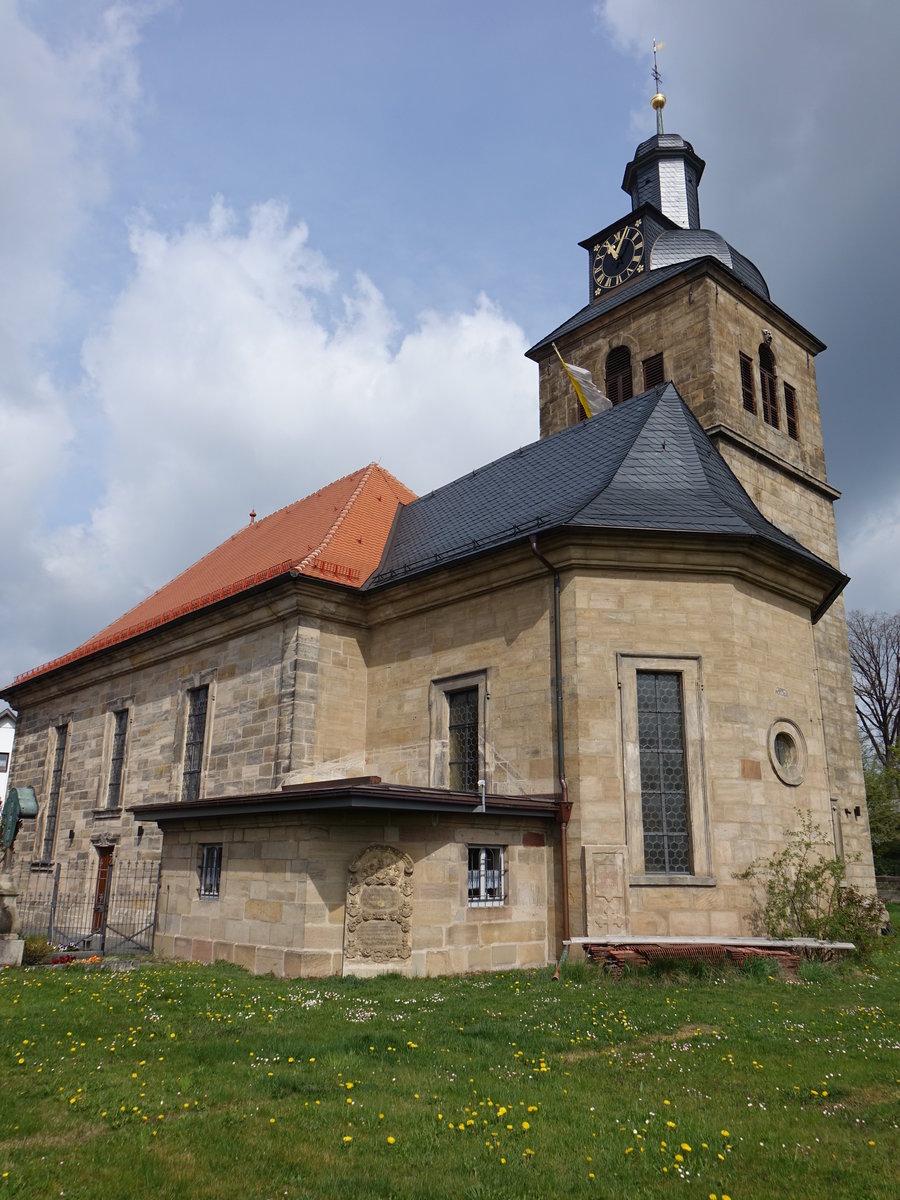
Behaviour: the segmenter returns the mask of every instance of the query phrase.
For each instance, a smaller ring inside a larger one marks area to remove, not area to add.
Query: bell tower
[[[526,353],[539,367],[540,433],[544,438],[585,418],[553,345],[566,362],[591,371],[594,382],[615,404],[671,380],[717,449],[765,517],[835,568],[839,563],[833,504],[840,494],[827,479],[814,358],[826,348],[819,339],[773,301],[761,270],[718,233],[701,227],[698,188],[706,164],[682,136],[663,132],[664,97],[658,87],[651,103],[657,116],[657,132],[638,146],[621,184],[632,202],[630,210],[579,243],[588,254],[588,302]],[[823,613],[811,613],[811,634],[815,643],[837,851],[868,856],[868,832],[843,601],[839,598]]]

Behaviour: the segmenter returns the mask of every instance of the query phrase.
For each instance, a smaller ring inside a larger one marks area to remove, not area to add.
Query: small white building
[[[16,712],[6,703],[0,700],[0,808],[5,800],[8,786],[13,746],[16,728]]]

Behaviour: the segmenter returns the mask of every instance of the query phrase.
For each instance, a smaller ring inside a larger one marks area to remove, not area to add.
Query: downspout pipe
[[[560,616],[560,572],[538,551],[536,535],[530,535],[529,540],[533,552],[537,558],[553,576],[554,645],[556,718],[557,732],[557,756],[561,801],[558,819],[560,824],[561,876],[563,930],[564,948],[554,978],[558,979],[560,966],[567,956],[570,932],[569,885],[568,873],[567,832],[572,806],[569,802],[565,763],[565,744]]]

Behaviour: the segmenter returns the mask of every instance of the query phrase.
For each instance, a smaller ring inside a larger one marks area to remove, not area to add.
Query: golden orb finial
[[[666,96],[658,92],[652,97],[651,104],[652,108],[658,111],[663,109],[666,104]]]

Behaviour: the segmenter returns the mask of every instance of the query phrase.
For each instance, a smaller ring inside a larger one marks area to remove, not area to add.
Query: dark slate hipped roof
[[[420,574],[553,529],[571,528],[720,535],[761,540],[824,571],[836,586],[845,577],[763,517],[670,382],[594,417],[512,453],[399,509],[380,567],[365,585],[366,590]]]

